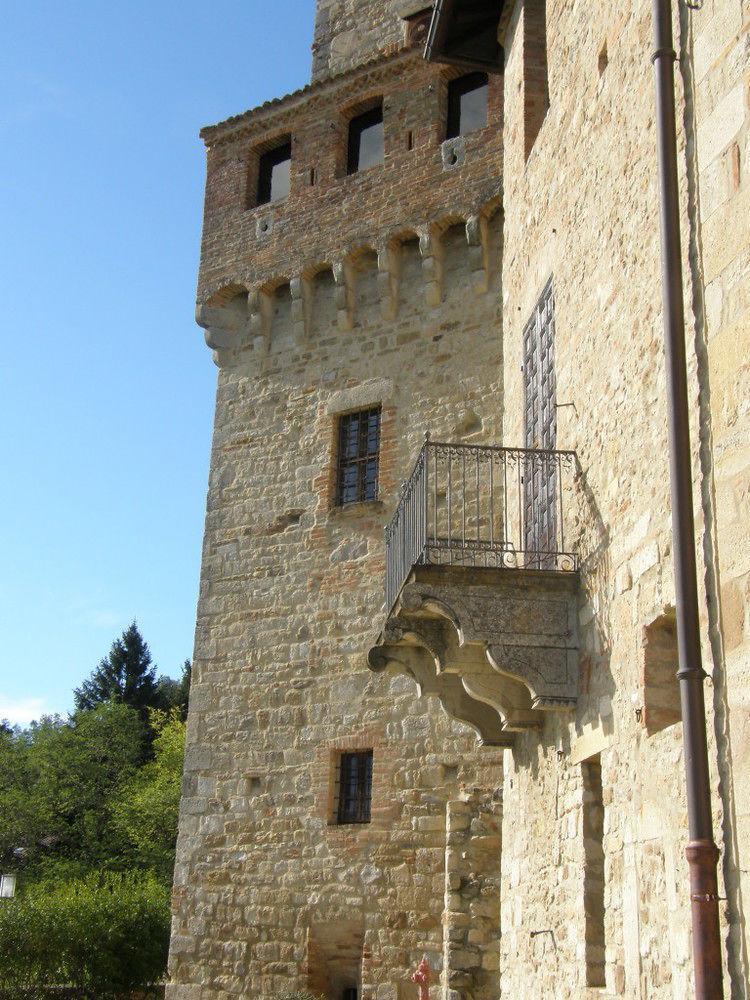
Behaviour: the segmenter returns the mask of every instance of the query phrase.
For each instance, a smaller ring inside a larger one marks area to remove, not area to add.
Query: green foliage
[[[110,997],[155,983],[164,976],[169,939],[170,919],[168,890],[155,879],[137,874],[109,874],[90,874],[85,879],[64,883],[40,883],[19,896],[0,905],[0,988],[8,996],[27,996],[52,985],[64,984],[75,988],[82,996],[101,998]]]
[[[181,678],[177,680],[163,675],[157,679],[157,700],[161,709],[168,712],[177,709],[182,720],[186,721],[191,677],[191,660],[184,660]]]
[[[39,825],[33,791],[30,780],[29,751],[29,742],[19,729],[3,725],[0,729],[0,863],[4,871],[13,870],[12,866],[30,850],[39,835]]]
[[[184,752],[185,726],[179,715],[179,709],[175,708],[169,713],[153,711],[150,718],[152,728],[157,734],[153,742],[154,759],[138,770],[120,788],[110,805],[112,828],[119,840],[126,840],[138,864],[147,866],[160,876],[168,880],[173,869]]]
[[[114,791],[132,777],[142,756],[146,736],[144,724],[137,711],[123,704],[109,703],[87,712],[78,712],[68,723],[56,718],[45,718],[25,732],[0,736],[0,854],[6,862],[20,855],[26,866],[48,868],[51,855],[73,863],[72,870],[78,871],[112,865],[120,868],[124,847],[111,830],[108,803]]]
[[[74,990],[76,996],[101,998],[123,995],[163,978],[169,938],[169,890],[174,860],[191,664],[186,661],[181,679],[156,678],[147,646],[134,623],[113,645],[109,655],[75,693],[77,710],[70,718],[47,717],[25,730],[0,722],[0,862],[3,871],[18,874],[18,898],[0,901],[0,997],[44,997],[52,985]]]
[[[138,710],[143,714],[147,708],[159,707],[156,677],[156,669],[152,664],[150,652],[134,621],[120,638],[113,643],[108,655],[74,693],[75,705],[78,711],[94,708],[98,705],[112,701],[121,702]]]

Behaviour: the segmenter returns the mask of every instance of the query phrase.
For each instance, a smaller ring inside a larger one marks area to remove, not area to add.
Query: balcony
[[[576,553],[566,539],[578,466],[575,453],[439,443],[427,439],[401,492],[398,508],[386,530],[385,626],[367,659],[374,672],[390,669],[412,676],[425,694],[437,695],[448,714],[474,727],[484,744],[510,746],[513,732],[541,727],[545,712],[570,710],[576,703],[578,664],[577,617],[578,565]]]

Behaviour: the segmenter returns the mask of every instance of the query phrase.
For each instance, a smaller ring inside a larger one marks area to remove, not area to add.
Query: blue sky
[[[3,4],[4,50],[0,70],[0,283],[3,363],[0,367],[0,449],[4,486],[0,495],[0,715],[24,723],[42,713],[72,708],[72,691],[107,652],[113,639],[136,618],[161,672],[176,675],[192,647],[216,371],[193,317],[205,160],[197,129],[305,84],[308,79],[314,0],[208,2],[8,0]]]

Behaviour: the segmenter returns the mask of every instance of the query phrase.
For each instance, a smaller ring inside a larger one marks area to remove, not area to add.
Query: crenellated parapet
[[[205,331],[205,339],[220,367],[243,361],[260,366],[275,353],[280,341],[290,350],[304,351],[315,343],[316,325],[345,333],[366,322],[371,313],[385,321],[394,321],[405,307],[417,304],[428,310],[440,310],[446,296],[446,268],[459,268],[470,276],[463,293],[476,297],[487,294],[499,262],[491,244],[499,238],[498,200],[493,199],[462,216],[457,211],[409,230],[401,227],[370,245],[358,245],[334,258],[309,262],[300,274],[277,273],[252,286],[247,276],[237,275],[216,289],[209,288],[196,309],[196,321]]]
[[[406,296],[414,296],[414,273],[406,274],[414,256],[419,264],[421,304],[427,310],[441,308],[458,226],[463,230],[462,253],[472,275],[471,292],[482,295],[490,285],[492,267],[499,268],[499,222],[501,158],[502,80],[490,77],[487,86],[487,126],[447,139],[448,88],[457,71],[424,63],[417,48],[406,48],[334,77],[320,80],[301,90],[202,131],[208,153],[204,224],[198,294],[198,317],[219,364],[231,364],[236,352],[274,352],[274,322],[289,324],[282,337],[287,345],[304,345],[315,337],[316,316],[330,304],[335,328],[344,333],[356,326],[358,314],[375,300],[367,285],[377,286],[376,306],[383,320],[396,318]],[[351,121],[376,107],[382,110],[382,155],[378,162],[351,170]],[[279,150],[286,156],[284,190],[269,192],[271,163]]]

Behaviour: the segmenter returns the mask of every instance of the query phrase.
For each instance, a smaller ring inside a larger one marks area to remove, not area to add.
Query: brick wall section
[[[416,50],[403,52],[287,99],[202,132],[209,148],[198,300],[209,301],[228,286],[264,287],[329,266],[365,246],[380,251],[401,234],[418,232],[475,214],[497,199],[500,191],[502,104],[502,80],[491,79],[488,127],[466,136],[458,165],[446,167],[442,158],[447,82],[452,75],[425,63]],[[246,209],[248,172],[257,152],[292,134],[291,194],[282,204]],[[345,175],[347,121],[358,109],[379,95],[384,101],[385,158],[383,164],[350,176]],[[412,133],[413,149],[408,148],[408,133]],[[310,184],[310,171],[315,170],[315,184]]]

